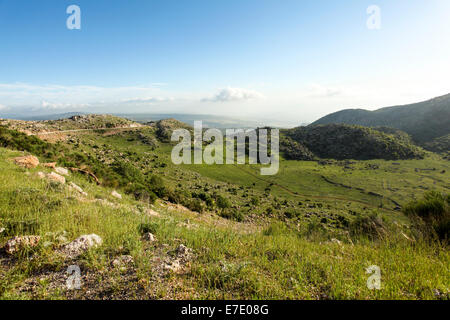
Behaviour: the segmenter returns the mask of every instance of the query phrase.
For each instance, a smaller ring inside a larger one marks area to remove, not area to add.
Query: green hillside
[[[422,159],[388,161],[380,159],[366,160],[281,160],[279,174],[272,176],[260,176],[260,165],[175,165],[169,160],[173,144],[166,140],[172,129],[187,125],[171,120],[135,127],[124,120],[117,120],[122,125],[107,127],[108,117],[94,116],[89,120],[97,124],[95,130],[67,131],[67,122],[72,121],[71,128],[83,127],[83,118],[51,122],[52,129],[62,125],[58,133],[32,136],[2,127],[0,134],[0,244],[0,298],[113,299],[350,299],[448,299],[449,255],[445,241],[429,241],[427,230],[416,224],[415,217],[401,213],[403,209],[423,211],[424,203],[408,205],[434,190],[440,194],[448,194],[450,169],[449,163],[436,154],[426,153]],[[98,235],[103,243],[74,257],[67,256],[64,249],[82,235]],[[371,265],[379,265],[383,273],[382,290],[368,290],[366,268]],[[83,283],[81,290],[68,290],[65,284],[69,265],[80,265]],[[25,236],[41,237],[38,243],[10,253],[7,245],[12,238]],[[41,162],[36,168],[23,168],[14,163],[14,158],[29,154],[37,156]],[[50,179],[55,170],[43,164],[49,162],[70,169],[63,184]],[[14,122],[15,129],[31,124]]]
[[[281,131],[287,137],[287,141],[282,139],[282,150],[288,159],[301,160],[309,160],[307,150],[311,153],[320,158],[329,158],[341,160],[348,159],[364,160],[375,159],[395,160],[402,159],[418,159],[423,158],[423,152],[417,147],[413,145],[408,136],[395,131],[384,128],[374,129],[358,126],[354,126],[338,124],[331,124],[329,125],[317,125],[297,128]],[[296,145],[291,142],[292,140]]]
[[[425,101],[408,105],[389,107],[371,111],[359,109],[351,109],[339,111],[328,115],[314,122],[312,125],[338,123],[371,127],[377,127],[381,126],[395,128],[402,130],[411,135],[414,140],[419,143],[423,143],[428,142],[436,138],[449,134],[450,122],[450,94]]]

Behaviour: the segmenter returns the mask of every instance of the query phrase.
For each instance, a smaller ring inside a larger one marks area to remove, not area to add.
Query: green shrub
[[[229,208],[221,211],[219,215],[224,218],[237,221],[239,222],[243,221],[244,217],[244,214],[240,211],[236,209],[230,208]]]
[[[133,195],[136,200],[142,201],[147,203],[152,204],[156,201],[157,197],[155,193],[154,193],[147,187],[146,186],[139,183],[129,185],[126,190],[126,192]]]
[[[199,213],[203,213],[205,209],[205,206],[203,202],[199,199],[195,198],[196,199],[192,199],[185,204],[186,207],[192,211],[194,211]]]
[[[167,193],[167,197],[169,202],[177,204],[183,204],[186,202],[186,198],[182,192],[178,190],[176,190],[168,189],[166,193]]]
[[[226,209],[231,208],[232,205],[230,200],[229,199],[224,197],[225,196],[217,195],[216,197],[216,201],[218,208],[222,209]]]
[[[252,197],[251,202],[250,200],[251,205],[256,206],[260,204],[260,202],[258,198],[256,197]]]
[[[168,193],[168,189],[166,187],[162,178],[158,176],[152,175],[148,181],[147,183],[149,186],[149,190],[150,190],[154,193],[160,198],[162,198],[167,197]]]
[[[141,184],[145,182],[142,172],[130,163],[122,161],[117,161],[112,164],[112,166],[113,170],[120,176],[121,176],[123,180],[122,185],[124,185],[128,183],[128,182],[141,183]]]
[[[358,214],[353,221],[350,222],[349,226],[349,230],[351,235],[356,238],[361,237],[366,237],[371,240],[380,239],[387,235],[387,229],[383,220],[378,214],[374,212],[374,213],[368,215],[364,215]]]
[[[140,235],[145,235],[143,234],[149,233],[156,234],[159,226],[155,223],[140,223],[138,227],[138,231]]]
[[[295,210],[288,210],[284,212],[284,215],[289,219],[299,218],[301,215],[301,213]]]
[[[441,240],[448,240],[450,231],[450,222],[449,195],[442,194],[435,191],[427,192],[422,199],[411,202],[403,208],[403,212],[410,217],[411,217],[416,228],[429,237],[436,237]]]

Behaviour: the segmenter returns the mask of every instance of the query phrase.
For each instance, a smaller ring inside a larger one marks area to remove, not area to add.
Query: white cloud
[[[211,98],[202,99],[204,100],[202,101],[219,102],[244,101],[260,99],[265,98],[262,94],[256,91],[239,88],[233,88],[229,87],[222,89]]]
[[[89,104],[80,104],[60,103],[53,103],[46,101],[42,101],[40,109],[51,110],[74,109],[83,108],[89,107]]]
[[[153,84],[141,86],[104,87],[81,85],[72,86],[54,85],[37,85],[25,83],[8,83],[4,84],[0,83],[0,103],[15,108],[28,108],[35,111],[42,110],[76,110],[87,107],[108,109],[113,108],[122,108],[126,105],[144,106],[152,103],[166,101],[172,101],[173,98],[164,96],[164,92],[159,88],[165,84]]]
[[[0,104],[0,111],[6,111],[10,109],[10,108],[2,104]]]
[[[318,84],[310,84],[307,90],[308,94],[307,95],[311,97],[322,98],[329,98],[343,95],[344,94],[344,90],[342,88],[330,86],[326,86]]]

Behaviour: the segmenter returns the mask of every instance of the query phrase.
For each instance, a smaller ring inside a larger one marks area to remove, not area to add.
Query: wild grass
[[[67,261],[56,254],[57,244],[53,243],[51,233],[67,232],[69,241],[81,235],[95,233],[103,238],[103,245],[86,253],[76,261],[87,272],[97,275],[99,288],[105,281],[112,283],[108,290],[117,291],[124,290],[120,281],[123,274],[110,268],[112,258],[125,253],[134,256],[138,277],[132,281],[148,283],[148,290],[158,285],[152,282],[154,271],[149,262],[157,250],[141,241],[141,233],[149,231],[154,232],[160,244],[165,244],[166,251],[173,250],[180,242],[193,249],[195,257],[186,273],[174,274],[162,279],[163,285],[156,298],[163,298],[174,282],[178,283],[177,290],[185,293],[183,297],[196,299],[435,299],[439,297],[448,299],[450,271],[450,256],[447,248],[437,243],[412,242],[400,237],[384,237],[376,240],[360,239],[333,241],[327,236],[308,234],[308,226],[302,225],[299,230],[277,221],[263,227],[228,221],[212,227],[211,221],[220,222],[220,218],[206,219],[204,215],[170,210],[161,202],[153,208],[160,213],[160,217],[148,217],[141,208],[142,204],[127,196],[120,200],[112,199],[109,188],[102,188],[90,183],[82,176],[74,175],[68,178],[82,187],[90,195],[82,202],[73,192],[39,179],[34,175],[38,169],[28,170],[18,168],[7,159],[19,154],[0,148],[0,227],[8,227],[7,233],[0,234],[0,245],[14,235],[33,234],[42,236],[41,246],[16,254],[10,262],[0,261],[0,299],[65,299],[69,297],[64,286],[53,286],[42,274],[50,272],[64,272],[73,261]],[[366,274],[366,268],[375,264],[381,268],[381,290],[368,290],[366,283],[370,274]],[[20,290],[30,278],[38,278],[33,291]],[[103,198],[115,204],[117,208],[94,202],[95,198]],[[129,287],[133,297],[139,298],[142,293]],[[195,224],[196,228],[187,228],[184,222],[188,219]],[[88,291],[94,288],[81,288]]]

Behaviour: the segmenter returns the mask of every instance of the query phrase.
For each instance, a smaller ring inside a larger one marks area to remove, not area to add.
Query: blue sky
[[[417,101],[448,93],[450,20],[450,0],[355,0],[339,1],[285,0],[281,1],[247,0],[186,1],[48,0],[0,0],[0,113],[12,113],[27,109],[37,112],[165,112],[208,113],[247,117],[276,118],[302,123],[313,120],[332,111],[355,107],[374,108]],[[66,26],[66,8],[73,3],[81,8],[81,30],[69,30]],[[369,30],[365,24],[369,16],[365,10],[371,5],[378,5],[381,10],[381,30]]]

